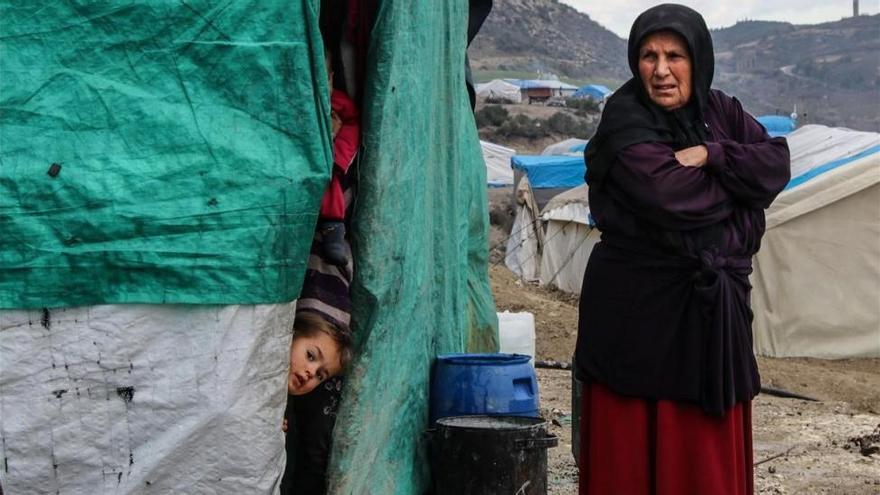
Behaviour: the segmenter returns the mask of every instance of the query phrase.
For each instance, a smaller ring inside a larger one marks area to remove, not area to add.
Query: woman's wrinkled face
[[[328,335],[320,331],[311,336],[299,336],[295,334],[291,344],[290,353],[290,366],[288,380],[288,394],[293,395],[303,395],[315,389],[318,385],[329,377],[337,375],[341,370],[341,354],[338,344]]]
[[[675,33],[667,31],[661,31],[648,35],[643,41],[639,50],[639,61],[638,65],[640,78],[651,101],[665,110],[670,111],[686,105],[692,96],[692,61],[686,44],[683,38]]]

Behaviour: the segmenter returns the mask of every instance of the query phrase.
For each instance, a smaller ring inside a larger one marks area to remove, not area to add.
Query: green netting
[[[431,362],[438,352],[497,351],[495,312],[488,281],[487,209],[485,168],[464,82],[464,67],[468,6],[465,0],[435,2],[382,2],[371,38],[363,123],[365,152],[360,169],[360,183],[354,229],[357,266],[353,296],[355,328],[361,351],[349,376],[335,430],[329,492],[336,494],[424,494],[429,482],[429,460],[427,454],[428,389]]]
[[[56,307],[104,303],[267,303],[293,300],[298,294],[319,201],[330,170],[329,105],[315,1],[266,0],[225,2],[160,0],[147,2],[0,2],[0,274],[0,308]],[[54,162],[62,166],[55,178],[46,173]]]

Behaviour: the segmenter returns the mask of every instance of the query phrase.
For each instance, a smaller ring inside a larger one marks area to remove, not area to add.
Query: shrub
[[[503,97],[497,96],[490,96],[485,99],[486,104],[516,104],[513,100]]]
[[[544,137],[550,135],[550,130],[546,122],[539,119],[532,119],[525,115],[520,114],[504,122],[498,129],[498,133],[507,137],[514,137],[535,138]]]
[[[505,122],[508,119],[509,115],[508,111],[502,107],[497,105],[488,105],[475,113],[475,117],[478,129],[489,125],[498,126]]]
[[[548,118],[547,125],[553,133],[584,139],[588,139],[594,133],[595,129],[588,121],[571,116],[566,113],[560,112]]]
[[[566,98],[566,106],[569,108],[574,110],[576,115],[585,116],[589,113],[599,113],[599,102],[590,98]]]

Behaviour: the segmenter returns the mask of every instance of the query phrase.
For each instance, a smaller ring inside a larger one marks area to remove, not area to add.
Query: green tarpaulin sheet
[[[146,303],[251,304],[291,300],[297,296],[316,218],[317,205],[329,173],[329,112],[321,43],[317,28],[318,1],[200,2],[123,2],[30,4],[0,1],[0,272],[0,308],[18,308],[142,302]],[[363,149],[352,235],[356,266],[353,294],[356,353],[337,420],[329,477],[330,494],[422,494],[431,484],[426,436],[430,366],[437,353],[498,350],[495,314],[488,281],[487,210],[484,166],[464,79],[468,3],[464,0],[379,1],[369,52],[363,111]],[[54,162],[62,166],[54,177],[48,173]]]
[[[354,372],[349,375],[335,430],[329,493],[422,494],[429,486],[429,461],[427,453],[429,370],[436,353],[497,350],[496,319],[488,279],[486,172],[464,81],[468,1],[458,1],[382,2],[371,37],[364,111],[364,156],[355,225],[356,282],[353,296],[355,329],[361,346]]]
[[[329,106],[315,2],[265,0],[225,2],[0,2],[0,271],[0,308],[58,307],[103,303],[257,303],[289,301],[298,295],[314,224],[319,200],[330,172]]]

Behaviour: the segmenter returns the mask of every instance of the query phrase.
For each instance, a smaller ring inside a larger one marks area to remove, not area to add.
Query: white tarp
[[[487,171],[487,184],[494,186],[508,186],[513,185],[514,179],[514,174],[512,169],[510,160],[517,152],[513,149],[481,140],[480,142]]]
[[[203,493],[276,493],[284,463],[284,437],[280,428],[286,400],[286,379],[295,303],[253,306],[107,305],[65,309],[0,311],[0,434],[5,469],[0,470],[0,483],[7,494],[80,494]]]
[[[495,98],[504,99],[514,103],[520,103],[522,100],[520,87],[500,79],[496,79],[487,83],[478,84],[475,89],[476,95],[483,98]]]
[[[781,194],[767,211],[767,229],[761,248],[754,261],[752,304],[755,315],[753,327],[756,353],[769,356],[808,356],[825,358],[880,357],[880,148],[880,134],[812,125],[803,127],[787,135],[792,159],[792,185]]]

